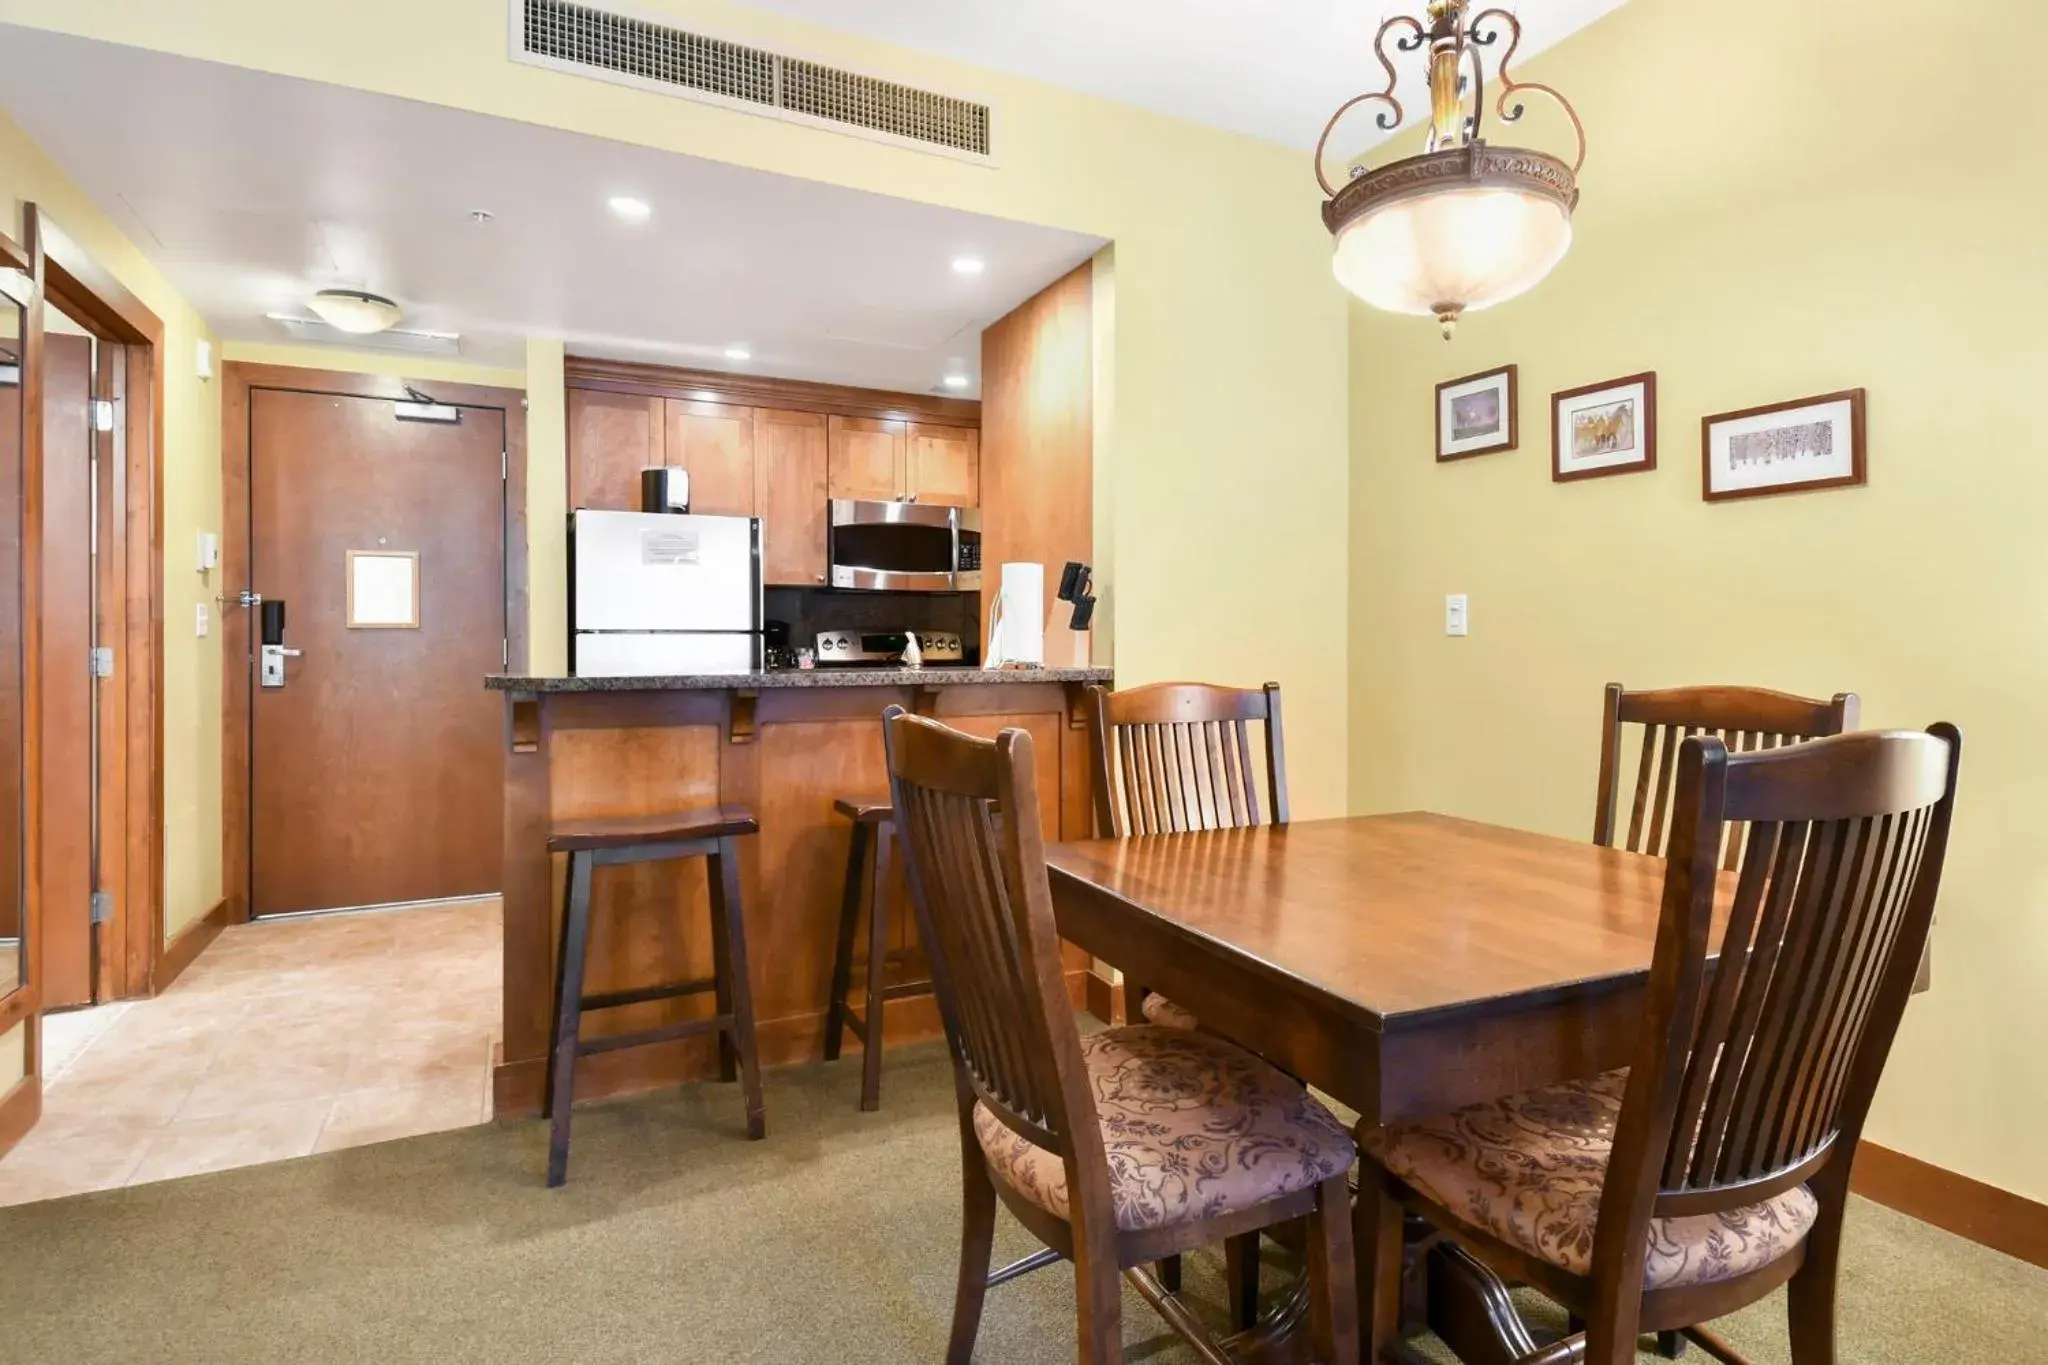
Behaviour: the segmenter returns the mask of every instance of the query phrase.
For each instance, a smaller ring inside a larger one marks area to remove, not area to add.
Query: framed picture
[[[1510,366],[1453,380],[1436,385],[1436,422],[1437,460],[1442,461],[1513,449],[1517,446],[1517,366]]]
[[[1652,470],[1656,467],[1656,374],[1644,373],[1554,393],[1552,397],[1552,437],[1553,481],[1564,481]]]
[[[1866,483],[1865,390],[1856,389],[1710,416],[1703,419],[1703,496],[1708,502]]]

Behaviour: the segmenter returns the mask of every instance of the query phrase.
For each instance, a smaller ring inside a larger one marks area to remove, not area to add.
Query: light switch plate
[[[196,636],[202,638],[207,637],[210,632],[210,613],[208,605],[200,602],[197,606],[196,621]]]
[[[1469,634],[1468,598],[1466,594],[1447,594],[1445,599],[1444,630],[1447,636],[1463,637]]]

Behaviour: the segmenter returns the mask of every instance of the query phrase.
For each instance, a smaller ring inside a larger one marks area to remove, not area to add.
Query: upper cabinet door
[[[907,433],[907,494],[919,502],[964,507],[979,506],[979,475],[978,430],[946,427],[912,422]]]
[[[907,422],[834,416],[829,418],[829,485],[831,498],[887,501],[899,499],[908,493],[905,481],[905,438]]]
[[[823,414],[757,408],[755,415],[756,510],[763,523],[763,580],[770,585],[818,586],[827,580],[828,422]]]
[[[571,387],[567,392],[569,507],[637,511],[640,506],[640,472],[663,464],[662,398]]]
[[[690,508],[694,514],[756,516],[754,425],[754,409],[718,403],[668,399],[666,403],[666,464],[687,470],[690,482]]]

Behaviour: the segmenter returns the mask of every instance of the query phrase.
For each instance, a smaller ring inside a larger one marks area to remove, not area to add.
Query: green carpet
[[[580,1111],[569,1187],[542,1189],[543,1128],[526,1120],[0,1212],[0,1361],[14,1362],[762,1362],[831,1365],[936,1361],[944,1344],[957,1242],[957,1136],[944,1054],[930,1044],[890,1056],[881,1114],[857,1112],[858,1060],[770,1073],[768,1141],[742,1141],[738,1088],[713,1085]],[[1843,1365],[2048,1360],[2048,1274],[1871,1205],[1853,1211],[1842,1323]],[[1062,1265],[992,1292],[978,1359],[1012,1365],[1073,1360],[1072,1276]],[[1782,1306],[1770,1301],[1721,1325],[1759,1363],[1785,1361]],[[1126,1297],[1131,1361],[1178,1365],[1190,1357],[1134,1294]],[[1214,1295],[1217,1262],[1204,1256],[1190,1270],[1191,1293]],[[997,1251],[1002,1260],[1032,1249],[1028,1236],[1011,1224]]]

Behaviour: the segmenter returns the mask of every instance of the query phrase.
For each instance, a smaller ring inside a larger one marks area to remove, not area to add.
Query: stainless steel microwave
[[[830,586],[841,589],[933,592],[978,591],[981,585],[981,518],[977,509],[908,502],[835,499],[830,502],[829,533]]]

